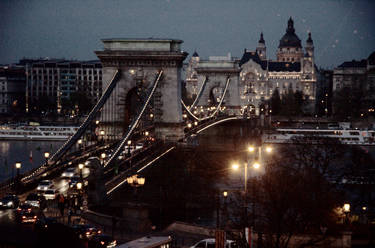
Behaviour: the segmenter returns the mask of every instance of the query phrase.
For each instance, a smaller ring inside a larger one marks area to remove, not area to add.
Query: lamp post
[[[99,134],[101,138],[100,142],[101,140],[101,143],[104,143],[104,139],[105,131],[104,130],[100,130]]]
[[[349,219],[350,209],[350,205],[349,203],[345,203],[343,207],[343,210],[345,214],[345,224],[349,224],[350,223]]]
[[[76,185],[78,193],[78,204],[77,204],[79,208],[80,211],[82,207],[82,197],[83,191],[82,193],[83,186],[82,182],[78,182]]]
[[[80,174],[80,178],[82,181],[83,177],[82,170],[83,170],[84,166],[84,164],[80,163],[78,166]]]
[[[247,195],[248,191],[247,187],[248,173],[248,166],[253,166],[251,167],[257,170],[261,167],[260,161],[261,153],[261,147],[255,147],[251,145],[247,148],[248,153],[251,154],[255,153],[257,150],[258,154],[258,155],[250,161],[250,156],[248,155],[247,159],[247,163],[244,163],[244,215],[244,219],[245,235],[247,227],[248,223],[248,219],[247,214],[248,216],[247,209],[248,205],[247,200]],[[252,219],[253,223],[252,225],[254,226],[255,207],[253,204],[252,215]],[[232,169],[234,170],[238,170],[240,166],[240,165],[236,163],[232,165]],[[250,241],[249,243],[251,244],[251,237],[249,237]],[[270,151],[272,150],[267,149]]]
[[[100,158],[101,158],[101,162],[102,166],[104,165],[104,161],[106,157],[106,154],[105,153],[101,153]]]
[[[126,180],[129,185],[135,188],[136,188],[134,193],[136,196],[137,188],[143,186],[145,183],[145,178],[143,177],[138,177],[138,175],[136,174],[134,175],[133,175],[127,178]]]
[[[50,154],[49,152],[44,152],[45,161],[46,165],[48,165],[48,161]]]
[[[17,162],[15,163],[16,171],[16,190],[18,194],[20,183],[20,178],[19,178],[20,176],[21,162]]]
[[[82,144],[82,139],[80,139],[76,142],[78,142],[78,146],[79,150],[81,150]]]
[[[138,177],[138,175],[136,174],[126,179],[127,183],[133,187],[139,187],[144,185],[145,183],[145,178],[143,177]]]
[[[131,155],[131,145],[132,141],[130,140],[128,140],[127,143],[127,157],[130,157]]]

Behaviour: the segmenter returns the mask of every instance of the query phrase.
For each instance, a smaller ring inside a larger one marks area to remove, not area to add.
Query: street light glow
[[[20,169],[21,167],[21,162],[16,162],[15,165],[16,169]]]
[[[77,183],[77,188],[78,190],[82,189],[82,183],[80,182]]]
[[[84,166],[84,164],[80,163],[78,166],[79,169],[82,170]]]
[[[266,152],[269,153],[273,152],[272,151],[272,147],[271,146],[267,146],[266,148]]]
[[[105,153],[102,153],[101,156],[102,159],[105,159],[106,155]]]
[[[349,211],[350,213],[350,204],[349,203],[345,203],[343,207],[344,212],[348,213]]]
[[[253,167],[253,168],[257,169],[260,168],[260,163],[258,162],[254,162]]]
[[[226,191],[224,191],[223,194],[224,197],[227,197],[228,196],[228,192]]]
[[[255,150],[254,146],[249,146],[248,149],[249,152],[254,152]]]
[[[48,159],[50,155],[50,153],[49,152],[45,152],[44,155],[45,158]]]
[[[232,169],[237,170],[239,169],[239,165],[237,163],[233,163],[235,164],[232,164]]]

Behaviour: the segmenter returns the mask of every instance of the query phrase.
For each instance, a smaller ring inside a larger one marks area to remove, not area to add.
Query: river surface
[[[16,175],[15,162],[22,162],[21,173],[27,172],[31,169],[39,166],[45,162],[44,152],[48,152],[52,155],[63,143],[65,141],[8,141],[0,140],[0,182],[1,182],[7,179],[12,178]]]

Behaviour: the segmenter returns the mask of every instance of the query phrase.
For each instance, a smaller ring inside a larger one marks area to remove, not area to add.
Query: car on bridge
[[[16,210],[16,214],[19,214],[23,212],[31,212],[32,210],[32,205],[24,203],[23,203],[21,204],[20,204],[18,208]]]
[[[59,192],[57,190],[53,189],[50,189],[45,191],[44,192],[42,195],[45,197],[46,200],[55,200]]]
[[[27,197],[25,201],[25,203],[31,205],[32,207],[36,207],[38,208],[40,207],[42,202],[44,201],[45,203],[45,199],[44,196],[36,194],[37,193],[30,193]]]
[[[21,223],[34,223],[36,222],[38,218],[35,212],[31,211],[30,212],[26,211],[22,212],[20,212],[17,216],[18,221]]]
[[[53,184],[51,180],[44,180],[42,181],[41,181],[37,187],[37,191],[42,192],[50,189],[53,188]]]
[[[4,197],[0,200],[0,208],[17,208],[19,204],[19,200],[17,196],[15,195],[8,195]]]
[[[76,175],[76,169],[74,168],[69,168],[67,169],[62,173],[61,177],[64,178],[70,178]]]

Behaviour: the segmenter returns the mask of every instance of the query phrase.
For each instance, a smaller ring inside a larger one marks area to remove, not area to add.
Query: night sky
[[[196,50],[201,57],[225,55],[229,52],[236,57],[241,57],[245,47],[254,51],[259,39],[260,32],[264,33],[268,58],[275,59],[277,46],[284,33],[290,16],[295,20],[295,29],[304,47],[308,31],[312,32],[315,47],[316,63],[318,67],[332,68],[346,61],[354,59],[358,60],[366,58],[375,50],[375,1],[371,0],[78,0],[0,0],[0,64],[13,63],[24,57],[33,58],[45,57],[84,60],[97,59],[93,51],[102,49],[101,38],[172,38],[185,40],[181,48],[191,54]]]

